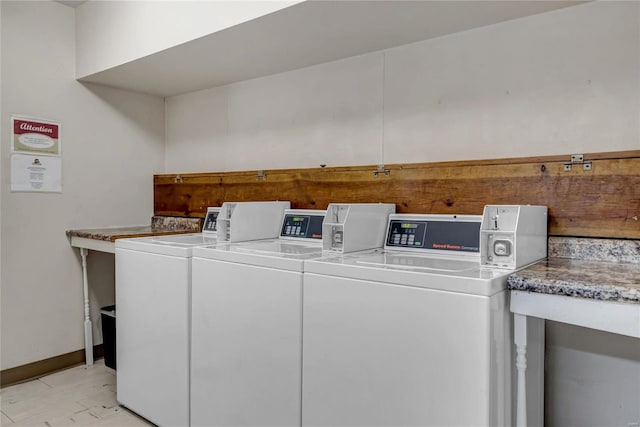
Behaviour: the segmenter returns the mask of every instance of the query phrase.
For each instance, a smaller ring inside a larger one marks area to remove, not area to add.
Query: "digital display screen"
[[[315,239],[322,239],[322,224],[324,217],[320,215],[306,215],[286,214],[283,223],[280,235],[284,237],[308,238]]]
[[[218,211],[212,211],[208,212],[204,222],[203,228],[203,232],[205,231],[210,232],[214,232],[217,230],[216,226],[217,222],[217,218],[219,213]]]
[[[392,220],[389,225],[389,229],[387,235],[387,246],[466,252],[479,252],[479,246],[480,222],[433,221],[408,221]]]

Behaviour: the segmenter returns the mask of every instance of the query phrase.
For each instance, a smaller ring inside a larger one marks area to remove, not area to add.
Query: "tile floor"
[[[119,427],[138,426],[154,426],[148,422],[122,407],[116,401],[116,380],[115,371],[105,366],[102,359],[91,366],[79,366],[62,371],[31,381],[0,389],[1,426],[19,427],[34,426],[54,427],[59,426],[115,426]]]

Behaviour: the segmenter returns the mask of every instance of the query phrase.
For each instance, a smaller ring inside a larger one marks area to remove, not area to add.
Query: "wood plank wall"
[[[207,206],[219,206],[225,201],[289,200],[294,208],[325,209],[330,202],[346,202],[353,203],[376,202],[395,203],[399,213],[440,213],[481,214],[485,204],[536,204],[549,206],[549,235],[640,239],[640,150],[619,152],[584,154],[584,161],[591,161],[591,170],[585,170],[581,164],[574,164],[570,171],[565,171],[565,164],[570,163],[570,155],[471,161],[384,165],[388,172],[374,173],[377,166],[334,167],[299,169],[154,175],[154,215],[204,217]]]

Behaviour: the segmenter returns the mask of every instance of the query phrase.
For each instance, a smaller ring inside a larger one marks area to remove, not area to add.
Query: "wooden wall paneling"
[[[593,237],[640,238],[640,150],[620,153],[600,153],[585,156],[585,160],[592,160],[592,169],[586,172],[579,163],[573,166],[571,171],[564,171],[564,164],[568,163],[569,155],[530,158],[434,163],[387,165],[389,176],[381,173],[374,177],[375,166],[273,170],[264,171],[265,178],[258,177],[258,171],[216,173],[184,174],[176,183],[176,175],[155,175],[154,180],[154,209],[156,215],[190,216],[203,217],[208,206],[219,206],[225,201],[262,200],[290,200],[293,207],[324,209],[331,202],[357,203],[368,202],[396,203],[398,213],[447,213],[480,214],[485,204],[539,204],[549,206],[549,234],[554,235]]]

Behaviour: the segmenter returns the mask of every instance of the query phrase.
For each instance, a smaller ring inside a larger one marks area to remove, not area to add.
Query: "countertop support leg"
[[[527,343],[527,316],[518,314],[514,314],[514,340],[516,347],[517,388],[516,427],[527,427],[526,382],[526,373],[527,363],[526,359]]]
[[[82,261],[83,283],[84,309],[85,320],[84,321],[85,351],[86,364],[91,366],[94,362],[93,357],[93,346],[92,325],[90,313],[89,290],[87,268],[87,262],[88,248],[80,248],[80,253]]]

